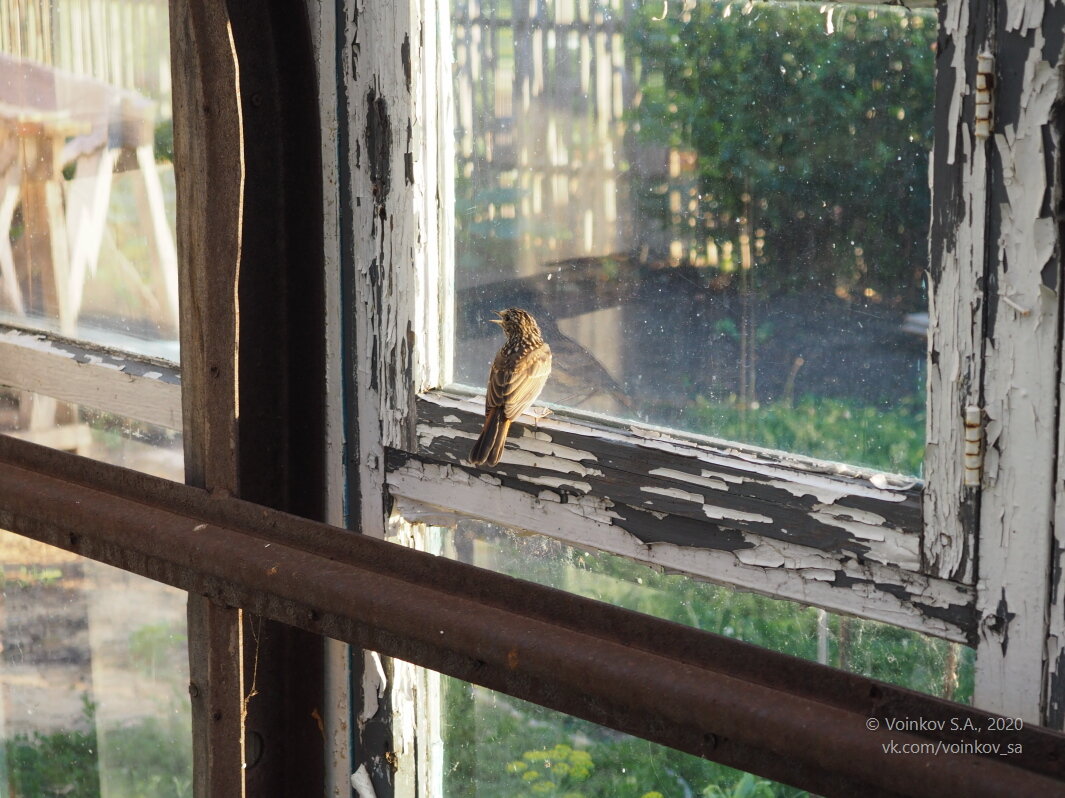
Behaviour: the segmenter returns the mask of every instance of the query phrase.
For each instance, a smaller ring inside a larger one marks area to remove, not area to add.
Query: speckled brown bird
[[[473,465],[495,466],[500,460],[511,423],[526,410],[539,396],[551,371],[552,357],[550,348],[544,340],[535,319],[526,310],[510,308],[503,311],[495,311],[501,318],[490,320],[501,325],[507,339],[495,357],[489,375],[486,396],[486,419],[480,435],[471,450],[470,461]]]

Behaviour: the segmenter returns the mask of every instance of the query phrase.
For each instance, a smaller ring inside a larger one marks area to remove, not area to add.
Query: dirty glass
[[[41,798],[48,796],[123,798],[191,796],[191,743],[187,645],[185,634],[185,593],[10,533],[0,531],[0,760],[2,792],[15,798]]]
[[[543,796],[661,798],[687,796],[769,798],[797,798],[806,792],[643,740],[456,679],[440,677],[439,686],[444,717],[442,740],[442,795],[448,798],[533,798]]]
[[[0,769],[0,793],[18,798],[58,795],[78,798],[191,797],[191,733],[185,592],[5,531],[0,531]],[[9,435],[169,479],[183,480],[181,434],[26,391],[2,389],[0,393],[0,431]]]
[[[168,9],[166,0],[79,2],[72,0],[30,0],[0,4],[0,321],[45,330],[177,361],[178,314]]]
[[[638,0],[453,1],[451,15],[456,136],[456,336],[454,382],[483,392],[490,361],[502,340],[491,311],[517,306],[533,312],[555,357],[542,401],[648,424],[918,476],[924,451],[927,232],[929,220],[928,156],[931,148],[935,11],[833,4]]]
[[[180,432],[85,406],[65,402],[35,392],[0,386],[0,433],[104,462],[179,482],[184,482],[183,440]]]
[[[431,552],[483,568],[683,624],[932,695],[968,704],[972,701],[974,649],[880,622],[840,615],[792,601],[775,599],[656,570],[619,556],[575,548],[548,537],[507,528],[474,519],[462,519],[452,528],[428,527],[420,543]],[[408,526],[394,525],[392,532],[395,541],[410,545]]]

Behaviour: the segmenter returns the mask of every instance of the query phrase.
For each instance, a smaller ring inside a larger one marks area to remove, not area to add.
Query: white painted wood
[[[912,594],[931,607],[971,604],[972,588],[875,564],[839,563],[835,558],[815,550],[744,535],[755,547],[732,552],[656,543],[648,545],[610,523],[610,507],[597,500],[559,502],[547,487],[539,496],[503,489],[489,473],[479,477],[450,466],[410,465],[389,474],[388,483],[392,495],[404,498],[397,509],[411,519],[442,525],[454,522],[455,513],[486,519],[507,527],[534,531],[576,546],[620,555],[660,568],[778,598],[785,598],[839,612],[880,621],[957,641],[965,641],[964,630],[917,610],[912,603],[900,600],[896,594]],[[862,583],[849,589],[830,584],[839,572]]]
[[[347,151],[343,153],[350,177],[342,223],[349,226],[354,306],[344,309],[355,318],[355,401],[347,409],[355,414],[358,436],[352,466],[358,473],[359,496],[350,498],[358,516],[352,519],[365,534],[384,536],[390,502],[385,501],[385,446],[410,447],[414,440],[414,399],[419,388],[444,384],[450,372],[452,294],[450,261],[453,178],[449,157],[452,136],[445,89],[450,86],[449,48],[439,46],[449,15],[445,4],[407,0],[394,5],[352,0],[345,4],[343,39],[339,47]],[[440,749],[442,720],[437,676],[394,660],[389,694],[393,711],[394,791],[396,796],[431,795],[424,787],[442,779]],[[413,546],[418,531],[403,524]],[[362,694],[372,694],[372,685],[366,682]],[[425,758],[435,750],[433,765]]]
[[[929,404],[926,441],[924,510],[926,529],[924,556],[940,577],[973,581],[975,550],[972,514],[962,505],[975,503],[976,486],[965,489],[965,407],[979,405],[983,327],[981,284],[985,266],[987,199],[987,143],[976,138],[962,112],[963,102],[976,78],[966,66],[976,58],[966,47],[978,0],[956,0],[948,4],[943,33],[955,42],[951,63],[937,62],[937,81],[951,83],[948,107],[936,109],[938,119],[946,115],[947,124],[938,129],[932,173],[948,174],[960,186],[932,185],[932,203],[946,206],[957,202],[961,207],[937,208],[935,213],[953,220],[933,226],[932,259],[935,266],[929,274]]]
[[[442,387],[452,382],[454,362],[455,330],[454,228],[455,140],[454,102],[452,87],[453,59],[449,7],[447,3],[425,2],[425,48],[421,81],[425,124],[424,177],[430,190],[426,191],[424,215],[427,224],[421,302],[426,311],[415,328],[418,344],[418,354],[422,369],[413,387],[416,392]]]
[[[898,520],[896,510],[910,497],[914,481],[813,460],[785,458],[765,450],[739,450],[726,443],[675,436],[668,430],[631,427],[627,429],[586,426],[577,420],[553,415],[513,436],[493,479],[500,477],[552,492],[556,499],[625,504],[655,515],[667,527],[679,516],[715,522],[708,526],[743,529],[768,538],[790,539],[776,527],[791,527],[791,541],[800,542],[803,531],[825,542],[825,535],[838,541],[832,555],[838,562],[863,558],[921,574],[921,529]],[[481,400],[433,394],[421,397],[422,414],[418,425],[419,451],[444,464],[465,464],[465,455],[480,426]],[[602,444],[641,453],[627,461],[599,465]],[[707,540],[713,540],[715,529],[707,528]],[[791,501],[795,507],[780,512]],[[647,532],[647,524],[636,524]]]
[[[355,318],[355,371],[358,441],[353,464],[359,471],[360,496],[353,497],[363,533],[378,536],[384,535],[385,508],[383,492],[384,444],[402,439],[412,395],[409,371],[413,366],[418,287],[417,270],[424,262],[420,235],[425,204],[424,185],[412,180],[415,154],[422,154],[412,139],[422,135],[416,92],[408,85],[402,61],[405,53],[408,65],[423,62],[419,44],[420,6],[409,2],[386,4],[355,0],[345,5],[342,76],[347,128],[347,164],[350,176],[349,195],[350,249],[353,266],[355,306],[347,309]]]
[[[995,319],[986,350],[984,404],[987,420],[985,472],[980,518],[980,563],[977,594],[979,636],[974,704],[1037,723],[1042,719],[1054,499],[1053,471],[1058,403],[1056,372],[1059,356],[1059,299],[1055,286],[1062,279],[1056,254],[1058,221],[1044,203],[1048,173],[1057,181],[1060,168],[1058,148],[1046,146],[1057,139],[1053,107],[1063,92],[1062,53],[1045,51],[1044,26],[1061,25],[1061,15],[1049,11],[1040,0],[1013,0],[1005,4],[1005,28],[997,33],[999,79],[1007,52],[1013,59],[1011,75],[1023,75],[1023,87],[1011,94],[1000,88],[996,99],[994,145],[1002,170],[993,213],[1000,231],[993,254],[997,295],[988,297]],[[1055,287],[1046,285],[1044,267],[1052,268]],[[1052,40],[1060,42],[1060,30],[1047,29]]]
[[[87,355],[85,348],[35,334],[12,329],[0,330],[0,384],[29,390],[65,401],[177,430],[182,427],[181,386],[175,370],[160,365],[156,370],[151,361],[142,361],[134,356],[108,353],[97,356]],[[134,369],[124,366],[122,360],[141,367]],[[149,371],[142,366],[147,362]]]
[[[346,527],[346,482],[343,369],[346,360],[343,345],[341,309],[340,244],[338,117],[337,66],[336,62],[337,30],[336,3],[319,0],[306,0],[318,76],[323,180],[323,234],[325,314],[325,377],[326,383],[325,440],[325,521],[337,527]],[[325,739],[325,782],[327,798],[345,798],[351,794],[352,755],[351,744],[352,701],[350,656],[351,646],[328,638],[325,642],[323,732]]]

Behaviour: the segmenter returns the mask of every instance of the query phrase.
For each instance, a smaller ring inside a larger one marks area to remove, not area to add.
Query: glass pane
[[[807,795],[804,791],[760,778],[474,685],[441,676],[443,714],[443,785],[446,798],[533,798],[537,796],[635,798],[663,798],[675,796],[747,796],[751,798],[794,798]]]
[[[430,528],[432,552],[525,580],[563,590],[898,685],[964,703],[972,700],[974,652],[971,648],[879,622],[843,616],[787,600],[775,599],[695,580],[685,575],[664,573],[619,556],[579,550],[545,536],[511,530],[471,518],[459,521],[454,529]]]
[[[33,392],[0,387],[0,432],[36,443],[175,481],[184,481],[183,440],[180,432],[108,413],[104,413],[85,406],[72,404]]]
[[[931,146],[935,12],[805,3],[730,2],[454,0],[452,14],[457,155],[456,212],[457,344],[454,380],[483,392],[491,360],[502,341],[491,312],[516,305],[534,313],[553,352],[554,364],[542,400],[632,420],[911,475],[919,474],[924,446],[925,286],[929,210],[928,155]]]
[[[134,4],[110,0],[89,4],[67,0],[0,4],[0,256],[0,319],[177,361],[177,284],[168,17],[167,0],[142,0]]]
[[[0,565],[3,577],[0,593],[0,719],[2,742],[0,792],[18,798],[69,796],[73,798],[181,798],[191,795],[191,732],[184,592],[0,530]]]

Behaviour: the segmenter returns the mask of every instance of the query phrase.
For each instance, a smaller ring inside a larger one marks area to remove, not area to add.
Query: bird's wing
[[[549,347],[545,344],[522,358],[512,370],[500,367],[502,358],[498,358],[489,378],[486,403],[487,407],[502,407],[506,418],[515,419],[528,409],[540,394],[551,371],[552,359]]]

